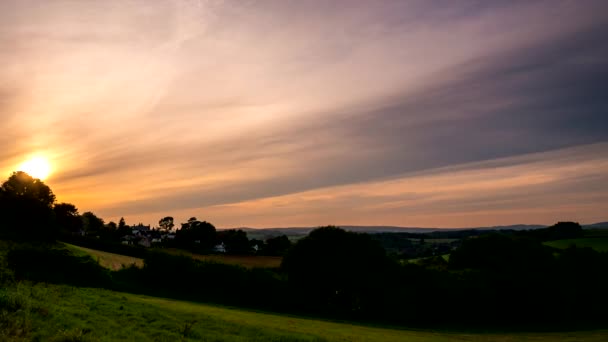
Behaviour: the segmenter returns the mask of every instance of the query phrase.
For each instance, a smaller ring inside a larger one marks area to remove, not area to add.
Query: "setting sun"
[[[33,177],[43,180],[49,176],[51,169],[49,161],[43,157],[37,156],[31,158],[20,165],[18,170],[23,171],[27,173]]]

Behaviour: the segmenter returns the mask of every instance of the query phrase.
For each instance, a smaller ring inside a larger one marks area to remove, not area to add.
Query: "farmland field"
[[[227,255],[219,254],[207,255],[197,254],[177,249],[167,249],[166,251],[172,254],[190,256],[195,259],[200,260],[234,265],[238,265],[249,268],[255,268],[259,267],[266,268],[275,268],[280,266],[283,257],[270,256],[244,255],[246,256],[234,255]]]
[[[267,256],[250,256],[228,255],[201,255],[178,249],[162,249],[161,251],[176,255],[182,255],[189,256],[198,260],[237,265],[249,268],[263,267],[270,268],[279,267],[283,257]],[[101,266],[114,270],[118,270],[122,268],[133,264],[139,267],[143,267],[143,259],[107,252],[64,243],[68,248],[78,255],[89,255],[99,262]]]
[[[100,265],[104,267],[108,268],[112,270],[118,270],[126,266],[135,265],[139,267],[143,267],[143,259],[107,252],[97,250],[74,245],[64,243],[67,247],[77,255],[90,255],[93,259],[97,260]]]
[[[122,293],[106,290],[46,284],[21,283],[0,290],[0,340],[7,341],[170,341],[368,341],[568,341],[605,341],[608,336],[607,330],[548,333],[470,333],[421,330],[407,330],[365,326],[242,310],[224,307]]]
[[[424,239],[416,238],[411,238],[408,240],[415,242],[421,242],[423,239],[425,243],[430,244],[440,244],[451,243],[459,240],[461,239],[451,238],[428,238]]]
[[[423,257],[421,258],[408,259],[407,262],[409,263],[418,263],[423,260],[427,260],[432,258],[434,257]],[[450,254],[444,254],[439,256],[447,262],[449,262],[450,256]]]
[[[544,244],[551,247],[563,249],[570,247],[571,245],[575,245],[577,247],[588,247],[592,248],[597,251],[602,252],[608,252],[608,237],[599,237],[595,238],[584,238],[568,239],[552,241],[545,242]]]

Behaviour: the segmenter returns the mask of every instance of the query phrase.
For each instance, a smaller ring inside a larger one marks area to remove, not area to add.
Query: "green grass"
[[[434,257],[424,257],[420,258],[408,259],[407,262],[412,263],[418,263],[421,261],[433,258]],[[448,254],[443,254],[439,256],[447,262],[449,262],[450,256],[449,252]]]
[[[545,242],[544,244],[551,247],[562,249],[568,248],[573,245],[577,247],[588,247],[592,248],[597,251],[602,252],[608,252],[608,237],[597,237],[595,238],[584,238],[568,239],[552,241]]]
[[[74,245],[64,243],[74,254],[79,255],[90,255],[93,259],[97,260],[100,265],[109,269],[114,270],[119,270],[123,268],[131,265],[135,265],[139,267],[143,267],[143,259],[128,256],[106,252]]]
[[[235,255],[217,254],[207,255],[197,254],[186,251],[179,249],[171,248],[162,250],[175,255],[182,255],[189,256],[197,260],[209,261],[218,263],[222,263],[242,266],[248,268],[276,268],[280,267],[282,261],[282,257],[276,256],[240,255]]]
[[[427,238],[423,239],[417,238],[411,238],[408,240],[415,242],[419,242],[424,239],[425,244],[440,244],[451,243],[459,240],[461,239],[449,238]]]
[[[604,237],[608,238],[608,229],[586,229],[582,232],[584,232],[584,237]]]
[[[192,253],[184,250],[176,249],[158,249],[160,251],[176,255],[182,255],[189,256],[198,260],[208,261],[242,266],[248,268],[276,268],[280,266],[283,257],[267,256],[262,256],[216,255],[204,255]],[[64,243],[71,251],[77,255],[89,255],[98,261],[101,266],[114,270],[119,270],[125,266],[129,266],[133,264],[139,267],[143,267],[143,259],[102,251]]]
[[[608,337],[608,330],[546,333],[465,333],[437,332],[425,330],[404,330],[355,325],[241,310],[223,307],[94,289],[58,285],[21,283],[0,290],[0,341],[238,341],[388,341],[548,341],[605,341]]]

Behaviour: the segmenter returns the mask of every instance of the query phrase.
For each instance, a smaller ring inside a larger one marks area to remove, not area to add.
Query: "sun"
[[[23,171],[29,174],[31,176],[43,180],[47,178],[51,172],[51,167],[49,161],[45,158],[40,156],[36,156],[31,158],[24,162],[19,166],[18,171]]]

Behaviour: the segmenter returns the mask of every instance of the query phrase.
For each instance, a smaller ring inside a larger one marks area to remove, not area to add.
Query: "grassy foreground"
[[[310,341],[525,341],[605,341],[608,336],[608,330],[550,333],[476,334],[389,329],[332,322],[247,311],[209,305],[129,294],[98,289],[82,288],[61,285],[20,283],[0,290],[0,340],[7,341]]]

